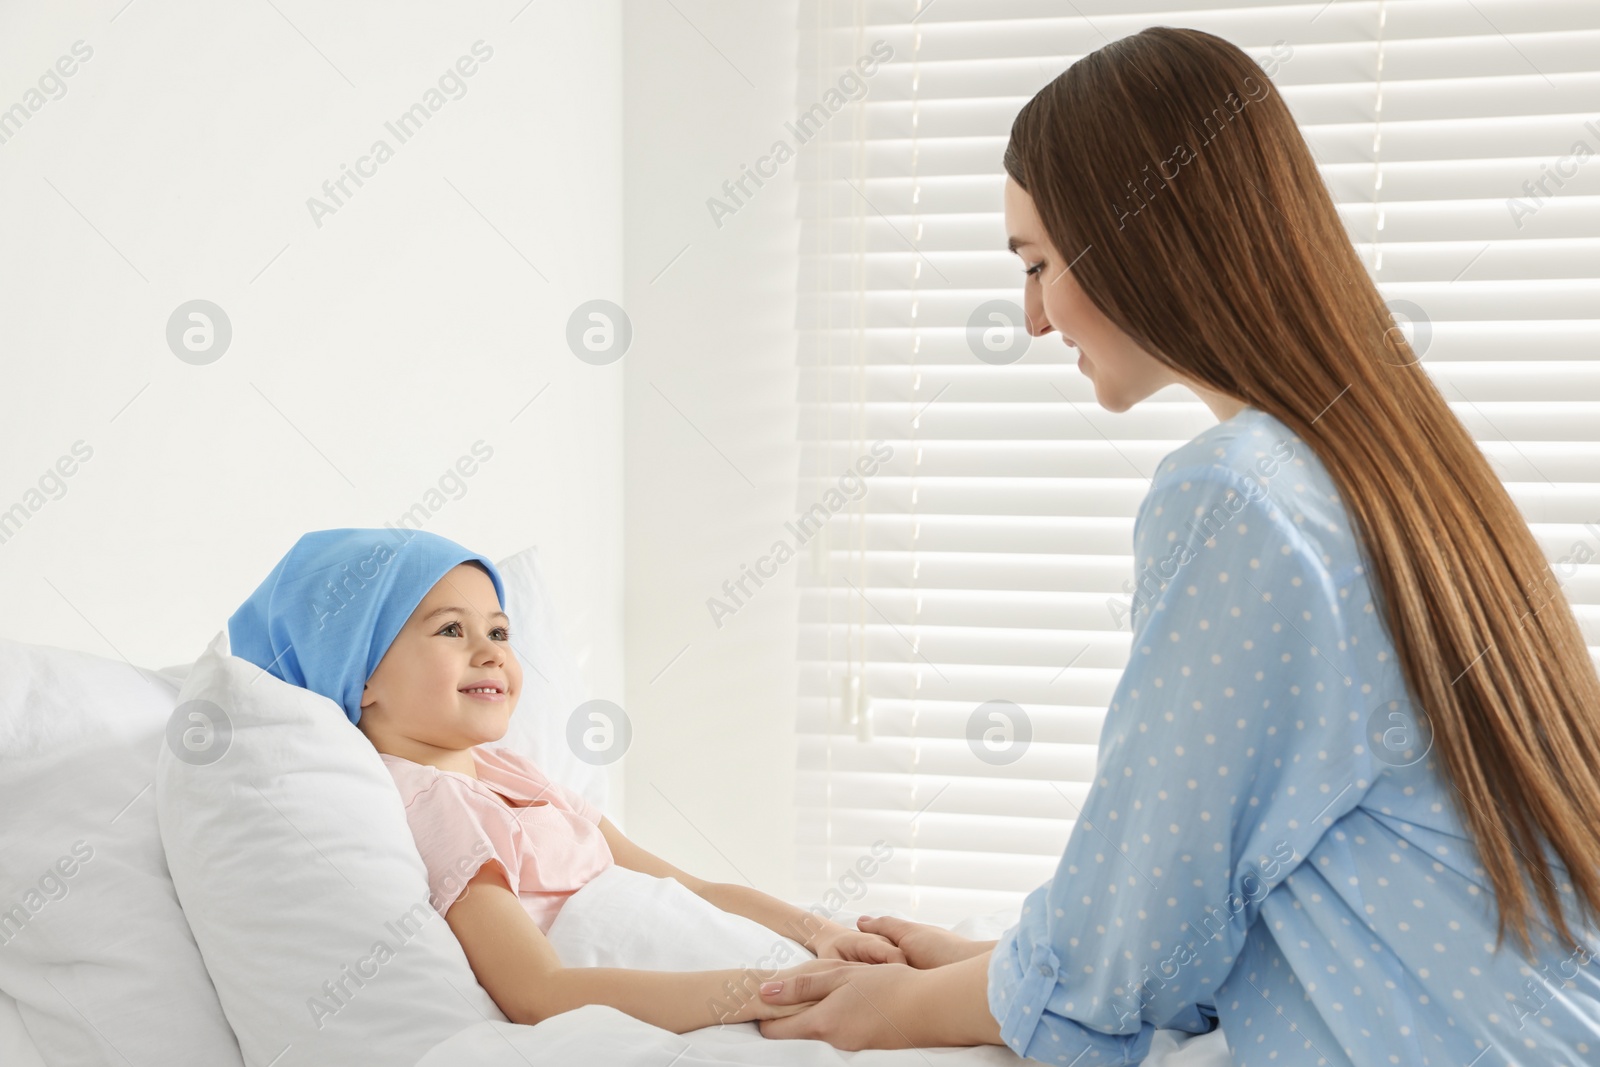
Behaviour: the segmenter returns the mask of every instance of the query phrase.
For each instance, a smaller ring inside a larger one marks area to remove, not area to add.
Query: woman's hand
[[[741,1002],[737,1011],[720,1015],[716,1022],[722,1023],[773,1020],[796,1014],[814,1005],[814,1001],[796,995],[778,1000],[761,995],[758,988],[753,996]],[[760,983],[760,987],[766,987],[778,982],[793,992],[801,988],[794,983],[804,981],[805,976],[820,973],[831,973],[847,969],[867,969],[866,964],[839,960],[810,960],[792,967],[781,970],[765,982]],[[819,988],[815,998],[820,999],[825,993]]]
[[[889,938],[878,933],[856,930],[830,923],[830,927],[818,933],[813,939],[810,947],[819,960],[841,960],[875,964],[892,963],[903,964],[907,962],[905,954]]]
[[[862,932],[881,937],[897,947],[905,962],[915,969],[928,969],[943,966],[975,956],[992,947],[992,943],[972,941],[943,928],[888,916],[876,917],[861,916],[857,922]]]
[[[760,1023],[762,1035],[769,1038],[823,1040],[842,1050],[909,1048],[927,1044],[916,984],[922,973],[902,963],[868,966],[831,961],[822,968],[789,977],[782,975],[762,985],[761,999],[774,1011],[784,1011]],[[770,991],[782,979],[782,987],[775,992]]]
[[[820,967],[793,969],[803,972],[762,983],[759,997],[771,1007],[809,1005],[797,1013],[760,1022],[764,1037],[823,1040],[843,1050],[970,1046],[1002,1043],[998,1025],[987,1003],[987,976],[991,955],[987,951],[948,966],[923,971],[901,964],[865,965],[831,961]]]

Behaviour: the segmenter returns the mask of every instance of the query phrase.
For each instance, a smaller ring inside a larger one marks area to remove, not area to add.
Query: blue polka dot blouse
[[[1533,928],[1538,958],[1523,959],[1510,939],[1496,952],[1493,892],[1455,805],[1462,799],[1445,778],[1426,713],[1412,703],[1350,520],[1320,459],[1278,419],[1248,407],[1165,457],[1135,520],[1130,659],[1104,719],[1095,777],[1053,878],[1027,896],[1018,921],[999,941],[990,961],[988,999],[1006,1045],[1031,1060],[1076,1066],[1139,1063],[1158,1027],[1205,1033],[1220,1021],[1236,1065],[1471,1065],[1600,1063],[1600,932],[1579,923],[1580,949],[1565,948],[1542,920]],[[1573,899],[1562,868],[1555,867],[1567,903]]]

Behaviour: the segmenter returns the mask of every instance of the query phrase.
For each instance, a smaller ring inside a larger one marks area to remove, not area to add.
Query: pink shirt
[[[532,761],[506,747],[481,745],[471,749],[478,778],[381,753],[405,804],[407,819],[428,874],[431,902],[441,917],[461,895],[472,876],[487,863],[495,863],[536,924],[546,934],[568,896],[615,862],[599,827],[602,811],[578,794],[548,780]]]

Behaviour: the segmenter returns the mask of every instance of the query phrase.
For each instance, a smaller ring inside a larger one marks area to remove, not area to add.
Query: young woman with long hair
[[[1203,1032],[1221,1024],[1236,1064],[1600,1063],[1600,819],[1600,682],[1571,608],[1513,501],[1400,332],[1353,246],[1292,114],[1259,65],[1233,44],[1205,32],[1154,26],[1076,61],[1019,112],[1004,159],[1006,229],[1026,272],[1025,309],[1035,336],[1055,332],[1076,349],[1102,407],[1122,412],[1172,382],[1192,388],[1220,421],[1162,460],[1136,520],[1132,655],[1105,718],[1096,777],[1054,878],[1028,897],[1016,925],[995,943],[968,943],[935,927],[878,918],[862,926],[899,943],[910,963],[790,977],[769,999],[816,1006],[762,1026],[769,1036],[817,1036],[846,1047],[1004,1043],[1029,1059],[1078,1065],[1140,1062],[1157,1027]]]

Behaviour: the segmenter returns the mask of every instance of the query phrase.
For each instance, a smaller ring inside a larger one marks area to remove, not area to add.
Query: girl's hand
[[[863,932],[883,939],[896,947],[907,964],[916,969],[929,969],[961,961],[984,951],[988,944],[970,940],[943,928],[888,916],[878,917],[861,916],[857,924]]]
[[[812,943],[812,948],[819,960],[830,959],[874,964],[893,963],[903,964],[907,962],[905,954],[889,938],[873,932],[860,931],[836,925],[816,935]]]

